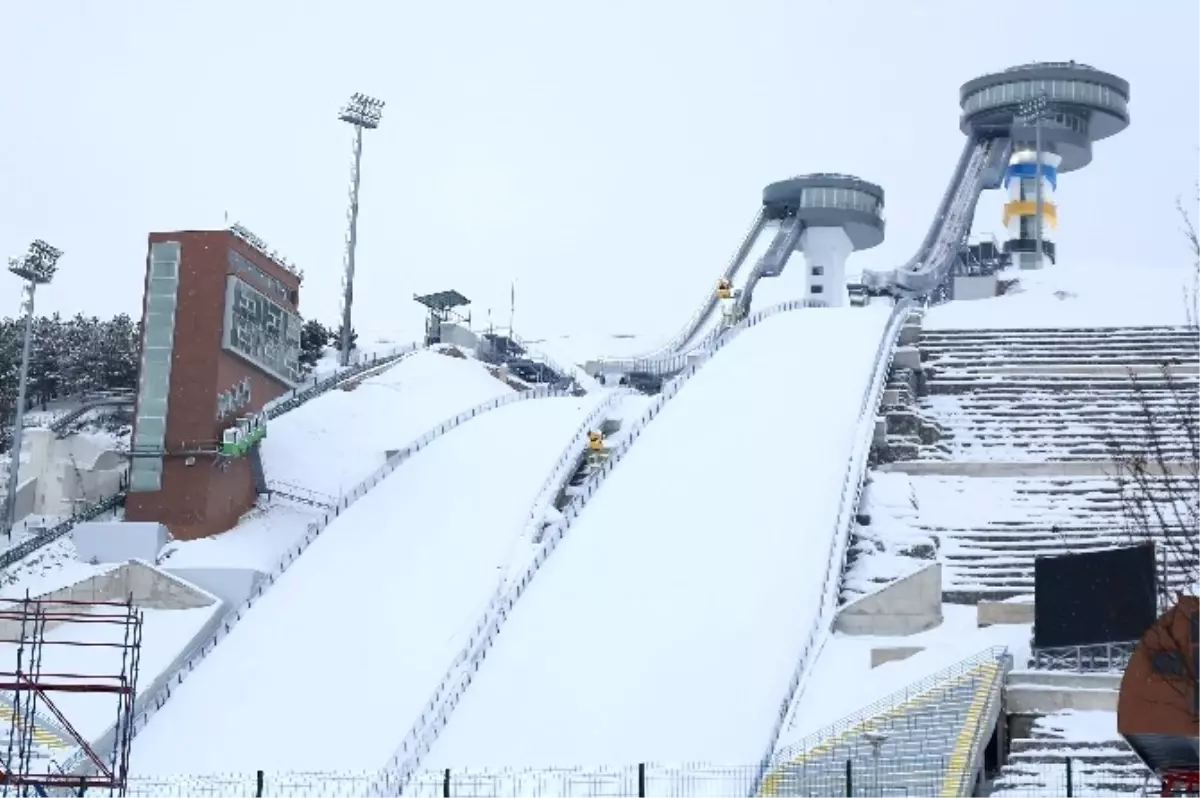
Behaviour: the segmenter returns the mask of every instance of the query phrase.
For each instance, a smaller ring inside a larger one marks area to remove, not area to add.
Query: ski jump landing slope
[[[450,665],[495,589],[532,504],[554,463],[598,398],[544,398],[516,403],[485,413],[445,435],[400,468],[336,519],[175,693],[135,740],[130,767],[142,774],[278,771],[374,770],[385,763]]]
[[[750,764],[761,758],[816,610],[848,455],[889,309],[876,304],[865,308],[811,309],[778,315],[741,334],[698,373],[664,408],[608,479],[513,610],[422,768],[536,768],[706,760]]]

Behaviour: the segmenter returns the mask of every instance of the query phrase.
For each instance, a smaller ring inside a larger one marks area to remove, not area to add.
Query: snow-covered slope
[[[819,309],[781,314],[743,333],[708,364],[663,410],[605,484],[515,608],[448,725],[422,765],[426,768],[496,766],[526,767],[692,760],[754,762],[761,756],[817,605],[848,451],[889,309],[879,305],[861,309]]]
[[[495,588],[533,500],[550,469],[597,399],[553,398],[516,403],[483,415],[444,436],[344,512],[255,606],[135,739],[132,767],[139,773],[193,773],[227,771],[367,770],[381,766],[429,696]]]
[[[480,361],[456,358],[429,351],[418,351],[351,390],[333,389],[271,422],[262,450],[267,480],[273,484],[284,483],[296,494],[311,491],[329,498],[339,496],[384,463],[387,450],[400,449],[445,419],[497,396],[512,393],[510,386],[491,375]],[[170,567],[235,566],[267,570],[323,511],[314,507],[282,503],[249,512],[234,529],[215,537],[169,544]]]
[[[272,422],[263,445],[263,457],[268,479],[285,481],[327,494],[339,495],[381,464],[386,449],[397,449],[447,417],[513,389],[487,372],[479,361],[455,358],[427,350],[419,351],[350,390],[335,389]]]

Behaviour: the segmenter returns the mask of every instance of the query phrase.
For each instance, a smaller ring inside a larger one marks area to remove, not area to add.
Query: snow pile
[[[597,401],[587,397],[540,399],[514,403],[483,414],[439,438],[336,518],[181,686],[134,741],[133,768],[140,773],[183,773],[377,768],[387,760],[403,731],[417,716],[498,586],[514,536],[522,530],[545,476]],[[332,674],[359,674],[359,687],[342,683],[332,698],[325,686]]]
[[[911,479],[903,473],[889,472],[870,472],[860,502],[858,518],[868,524],[856,523],[853,529],[848,559],[849,563],[844,579],[842,600],[848,602],[875,591],[888,583],[908,576],[937,558],[940,541],[928,532],[914,527],[920,508],[919,499]]]
[[[927,329],[1053,328],[1182,325],[1197,320],[1195,269],[1178,267],[1115,268],[1090,265],[1055,265],[1045,269],[1025,271],[1010,269],[1000,273],[1000,281],[1017,280],[1004,296],[983,300],[951,302],[936,306],[927,311],[923,325]]]
[[[697,760],[755,762],[762,754],[817,605],[845,466],[836,453],[848,451],[889,308],[807,310],[774,316],[734,339],[667,404],[606,482],[514,608],[469,690],[421,768],[533,767]],[[821,379],[823,391],[812,390],[813,379]]]

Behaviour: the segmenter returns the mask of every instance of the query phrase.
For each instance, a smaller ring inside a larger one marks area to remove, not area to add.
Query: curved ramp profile
[[[515,535],[524,528],[530,505],[561,453],[597,400],[590,398],[545,398],[515,403],[486,413],[435,441],[412,462],[347,509],[256,605],[174,694],[133,742],[132,768],[144,774],[375,769],[390,756],[397,736],[419,712],[499,584]]]
[[[823,597],[823,581],[846,464],[890,309],[873,305],[865,309],[818,309],[776,316],[741,334],[670,402],[598,493],[509,617],[457,709],[422,763],[422,769],[504,766],[510,768],[629,763],[650,760],[756,762],[767,747],[798,656]]]

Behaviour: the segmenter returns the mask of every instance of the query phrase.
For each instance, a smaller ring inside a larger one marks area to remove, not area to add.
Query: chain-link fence
[[[645,763],[610,768],[500,769],[423,770],[415,775],[404,789],[405,796],[460,796],[464,798],[500,798],[504,796],[594,798],[746,796],[755,791],[760,765],[724,765],[702,763],[675,765]],[[327,798],[370,795],[379,787],[379,772],[259,772],[166,777],[132,776],[128,783],[128,796],[196,798],[207,796],[320,796]],[[1159,782],[1136,763],[1102,763],[1068,759],[1050,762],[1023,763],[1013,772],[1006,771],[989,781],[988,793],[1003,798],[1064,798],[1076,796],[1110,796],[1158,795]],[[785,775],[773,784],[770,794],[786,796],[872,796],[885,797],[946,795],[948,763],[936,768],[893,759],[869,763],[847,762],[842,770],[818,769],[807,771],[802,763],[789,766]]]

